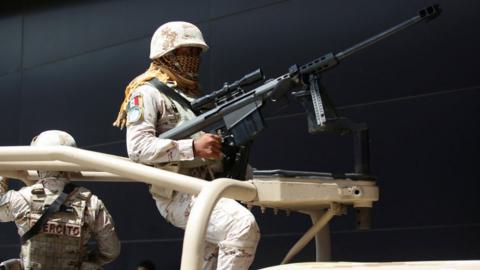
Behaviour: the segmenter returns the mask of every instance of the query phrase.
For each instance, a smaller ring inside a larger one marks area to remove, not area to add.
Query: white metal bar
[[[10,162],[2,161],[0,164],[0,171],[9,170],[34,170],[57,171],[91,171],[91,168],[84,168],[76,164],[58,161],[38,161],[34,162],[30,161],[14,161]]]
[[[327,223],[321,230],[317,232],[315,236],[316,258],[316,262],[325,261],[331,261],[331,244],[329,224]],[[319,220],[325,213],[324,209],[317,211],[313,211],[309,213],[313,224]]]
[[[25,161],[58,161],[76,164],[83,167],[106,172],[123,177],[159,186],[193,194],[198,194],[200,191],[208,182],[204,180],[163,170],[136,163],[119,157],[67,146],[32,147],[28,146],[9,146],[7,147],[0,147],[0,162]]]
[[[230,179],[222,178],[208,183],[199,194],[191,211],[186,228],[183,246],[183,251],[181,263],[181,270],[201,270],[203,259],[203,249],[205,242],[205,235],[209,219],[214,207],[219,199],[223,196],[234,197],[237,199],[248,202],[256,198],[257,194],[255,186],[249,181],[238,181]]]
[[[137,180],[137,181],[123,177],[110,173],[105,172],[87,171],[83,171],[79,173],[72,175],[71,178],[72,181],[78,181],[83,182],[88,181],[88,182],[92,181],[101,182],[142,182],[141,179]]]
[[[98,182],[138,182],[133,180],[123,177],[109,173],[104,172],[90,171],[84,171],[80,172],[76,172],[71,174],[70,178],[72,181],[89,182],[93,181]],[[0,171],[0,176],[16,179],[22,180],[26,184],[28,185],[38,180],[39,178],[37,172],[32,170],[26,171]]]
[[[133,162],[125,158],[86,150],[65,146],[38,147],[22,146],[15,146],[11,147],[0,147],[0,175],[24,180],[26,184],[39,178],[34,170],[72,171],[72,180],[77,181],[137,181],[192,194],[199,194],[195,204],[191,211],[185,233],[183,248],[181,270],[188,270],[201,269],[206,229],[212,211],[217,201],[222,197],[226,197],[249,202],[255,201],[259,203],[265,199],[260,198],[254,181],[239,181],[231,179],[217,179],[211,182],[196,178],[167,171]],[[330,207],[291,249],[281,263],[286,263],[302,249],[328,222],[342,207],[336,204],[331,204]],[[348,201],[356,202],[356,200],[341,197]],[[273,203],[271,197],[267,202]],[[275,196],[273,202],[277,201]],[[339,193],[335,188],[334,192]],[[305,201],[306,206],[310,205]]]
[[[335,205],[332,205],[307,232],[304,234],[290,250],[285,257],[281,263],[282,264],[288,263],[291,259],[303,249],[312,239],[316,234],[319,231],[333,218],[337,211]]]
[[[252,201],[257,195],[255,186],[250,182],[237,181],[230,179],[217,179],[211,182],[135,163],[131,161],[91,151],[65,146],[38,147],[20,146],[0,147],[0,162],[4,162],[3,173],[9,173],[6,169],[10,169],[10,172],[20,178],[18,174],[23,173],[18,169],[33,169],[22,162],[59,161],[53,164],[45,164],[37,163],[36,165],[46,166],[50,169],[68,168],[73,169],[87,168],[108,173],[104,174],[95,173],[97,177],[122,177],[130,179],[136,179],[143,182],[193,194],[200,194],[191,212],[185,233],[184,250],[182,256],[182,269],[192,270],[201,268],[206,228],[213,208],[220,197],[224,196],[245,201]],[[27,172],[26,178],[33,177],[32,172]],[[94,176],[95,172],[91,172],[89,176]],[[83,174],[82,179],[88,175]]]

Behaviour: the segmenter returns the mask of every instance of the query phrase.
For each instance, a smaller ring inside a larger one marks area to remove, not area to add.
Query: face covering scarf
[[[160,58],[154,59],[147,70],[142,74],[133,79],[125,89],[125,96],[116,119],[113,125],[122,129],[126,126],[126,110],[132,91],[149,80],[156,78],[162,82],[175,81],[178,87],[188,95],[196,97],[199,96],[198,81],[198,72],[200,64],[200,55],[195,55],[191,56],[187,55],[174,55],[172,52]]]

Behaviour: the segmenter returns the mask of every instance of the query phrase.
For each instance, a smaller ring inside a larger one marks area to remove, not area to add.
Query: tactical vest
[[[165,103],[168,115],[161,117],[157,117],[156,129],[157,135],[174,128],[196,117],[195,113],[188,108],[184,108],[181,104],[165,94],[159,89],[157,88]],[[154,164],[156,168],[187,175],[203,179],[207,177],[209,169],[213,166],[218,166],[216,161],[211,161],[203,159],[195,159],[191,161],[183,161],[158,164]],[[149,191],[155,196],[170,199],[173,197],[173,190],[159,187],[151,186]],[[192,140],[197,138],[203,133],[199,132],[191,136]],[[187,100],[191,102],[193,98],[183,95]]]
[[[165,105],[169,114],[165,117],[158,117],[156,128],[157,132],[160,133],[174,128],[181,125],[185,122],[190,120],[196,117],[195,113],[189,109],[184,107],[180,103],[161,92],[161,90],[157,89],[164,99]],[[201,178],[205,178],[205,168],[201,172],[197,172],[196,168],[209,166],[213,162],[201,159],[194,159],[196,160],[188,161],[174,162],[166,164],[157,165],[156,167],[168,170]],[[190,137],[191,139],[195,139],[201,136],[202,132],[197,132]],[[181,95],[190,102],[194,99],[185,95]]]
[[[84,242],[87,232],[84,215],[87,203],[92,195],[90,191],[84,188],[80,187],[67,199],[59,212],[52,215],[41,229],[39,233],[22,245],[21,250],[21,256],[26,270],[35,270],[39,269],[56,270],[75,270],[79,269],[86,255],[86,251],[84,246]],[[50,205],[56,199],[57,195],[53,194],[47,195],[42,184],[36,184],[31,187],[31,195],[29,219],[30,228],[39,219],[44,211],[45,206]]]
[[[196,116],[195,113],[188,108],[184,108],[178,101],[174,100],[165,94],[159,89],[157,88],[165,103],[166,108],[169,113],[166,116],[158,118],[157,126],[157,132],[164,132],[168,130],[172,129],[182,124],[187,121],[192,119]],[[193,101],[193,98],[179,93],[181,95],[189,102]],[[193,138],[199,136],[198,133],[191,137]],[[151,86],[155,87],[152,83]],[[176,89],[171,87],[169,88]]]

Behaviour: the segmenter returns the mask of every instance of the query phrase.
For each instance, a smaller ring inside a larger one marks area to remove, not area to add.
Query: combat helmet
[[[41,133],[37,136],[33,138],[31,142],[31,146],[66,146],[77,147],[75,139],[68,133],[64,131],[56,130],[49,130]],[[39,178],[56,177],[67,177],[67,172],[51,171],[38,171]]]
[[[178,48],[184,46],[197,47],[201,48],[203,52],[207,51],[208,47],[199,28],[193,24],[181,21],[176,21],[172,22],[169,22],[162,25],[156,30],[151,40],[150,53],[150,59],[157,59]]]
[[[64,131],[56,130],[49,130],[41,133],[37,136],[33,138],[31,142],[31,146],[69,146],[76,147],[76,142],[74,138],[68,133]]]

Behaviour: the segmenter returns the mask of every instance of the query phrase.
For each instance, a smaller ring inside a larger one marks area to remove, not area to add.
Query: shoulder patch
[[[142,119],[143,117],[143,97],[141,93],[137,92],[132,95],[129,102],[127,106],[127,125],[134,123]]]

